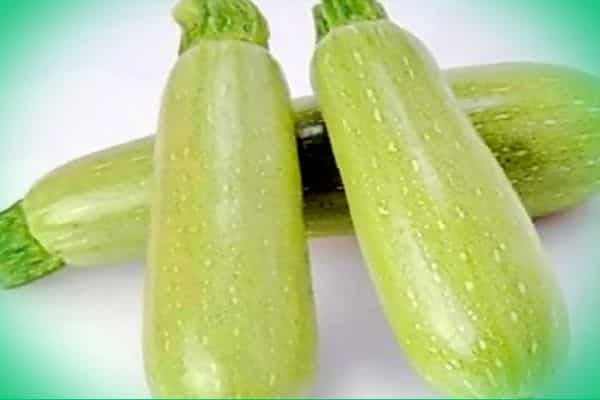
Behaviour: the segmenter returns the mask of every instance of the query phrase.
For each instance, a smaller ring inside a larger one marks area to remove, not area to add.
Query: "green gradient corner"
[[[600,76],[600,47],[597,42],[600,37],[600,1],[596,0],[484,0],[477,5],[483,13],[517,16],[531,22],[533,28],[540,33],[542,37],[548,38],[548,44],[561,63],[578,67]],[[580,276],[586,283],[586,302],[582,304],[577,317],[585,319],[586,325],[582,331],[572,333],[569,360],[565,368],[558,373],[556,379],[548,385],[542,397],[557,399],[589,399],[600,398],[600,251],[590,248],[590,256],[595,258],[598,269],[597,276]],[[600,238],[600,220],[597,228],[591,233],[592,237]]]
[[[6,120],[10,115],[10,111],[21,105],[11,103],[11,94],[25,84],[14,79],[15,73],[32,64],[35,57],[35,50],[51,39],[53,32],[63,24],[73,23],[82,7],[89,7],[94,1],[60,0],[0,0],[0,88],[2,92],[0,99],[0,160],[11,157],[11,142],[23,139],[8,130]],[[52,327],[33,326],[23,321],[23,316],[15,317],[19,307],[0,292],[0,398],[12,399],[23,398],[55,398],[64,397],[76,392],[82,392],[84,386],[73,373],[61,365],[61,361],[45,348],[43,339],[44,331]],[[8,171],[4,168],[0,168],[0,189],[7,190],[14,178],[14,171]]]

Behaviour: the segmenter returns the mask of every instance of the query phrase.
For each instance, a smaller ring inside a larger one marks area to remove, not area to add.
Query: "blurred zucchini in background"
[[[586,73],[560,66],[525,63],[511,63],[458,68],[447,71],[446,76],[460,104],[504,169],[531,216],[538,217],[578,204],[600,189],[600,79]],[[154,137],[147,137],[83,157],[55,170],[35,184],[22,201],[0,214],[0,286],[14,287],[26,284],[68,264],[75,267],[124,262],[142,258],[147,237],[149,213],[149,179],[152,174]],[[313,97],[295,101],[301,165],[305,191],[305,220],[309,236],[351,235],[352,227],[342,186],[321,115]]]
[[[515,398],[534,396],[560,365],[565,355],[569,329],[563,300],[532,223],[509,180],[489,149],[477,134],[447,86],[447,82],[424,45],[416,38],[387,19],[375,0],[322,0],[315,13],[317,24],[327,30],[317,46],[313,60],[313,84],[327,125],[334,155],[340,170],[358,240],[385,315],[411,363],[436,389],[456,397]]]
[[[302,208],[302,189],[291,100],[281,69],[267,49],[268,27],[259,10],[249,0],[181,0],[173,13],[184,31],[183,51],[171,73],[163,98],[155,154],[156,163],[152,199],[144,321],[144,351],[147,376],[152,393],[159,398],[273,398],[302,396],[312,383],[316,354],[316,328]]]

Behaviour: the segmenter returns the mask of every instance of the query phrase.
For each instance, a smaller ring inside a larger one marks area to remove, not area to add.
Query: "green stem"
[[[317,5],[313,7],[313,18],[315,26],[315,29],[317,37],[317,43],[321,41],[323,37],[327,35],[330,30],[328,23],[323,14],[322,5]]]
[[[65,263],[60,257],[50,254],[31,234],[20,202],[0,213],[0,287],[7,289],[21,286],[41,278],[63,267]]]
[[[180,48],[180,54],[192,47],[200,40],[204,39],[221,40],[235,40],[244,41],[267,47],[269,38],[269,30],[267,22],[257,7],[250,0],[180,0],[173,12],[174,17],[182,29],[182,36]]]
[[[332,29],[341,26],[363,21],[374,21],[383,19],[387,19],[387,14],[383,6],[377,0],[322,0],[320,9],[314,10],[315,20],[317,25],[318,37],[322,37]]]

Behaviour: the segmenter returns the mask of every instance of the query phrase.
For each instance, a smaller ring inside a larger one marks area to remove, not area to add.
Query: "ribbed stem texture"
[[[321,41],[321,40],[330,30],[328,23],[323,14],[322,5],[317,5],[313,7],[313,17],[315,28],[317,43]]]
[[[383,6],[377,0],[322,0],[320,9],[313,10],[317,25],[318,37],[322,37],[332,29],[336,27],[347,25],[357,22],[366,21],[374,21],[388,18]]]
[[[21,286],[30,283],[47,275],[63,267],[64,263],[60,257],[50,254],[31,234],[20,202],[0,213],[0,287],[7,289]]]
[[[257,7],[250,0],[181,0],[173,11],[174,18],[182,28],[182,35],[180,53],[184,52],[200,40],[204,39],[221,40],[237,40],[244,41],[267,47],[269,38],[269,30],[267,22]]]

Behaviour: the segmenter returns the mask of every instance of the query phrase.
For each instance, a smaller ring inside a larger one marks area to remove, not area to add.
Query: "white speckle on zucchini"
[[[350,210],[361,248],[387,318],[413,365],[439,389],[454,396],[504,397],[533,395],[560,363],[568,330],[561,297],[531,223],[504,173],[466,119],[447,89],[446,84],[434,61],[418,40],[388,21],[360,21],[360,15],[370,8],[371,1],[323,0],[323,11],[330,31],[318,45],[313,62],[313,81],[330,135],[333,150],[345,188]],[[476,119],[492,126],[520,121],[521,113],[493,105],[494,112],[479,112]],[[529,163],[533,151],[530,146],[509,146],[500,139],[494,149],[507,148],[512,162]],[[360,51],[365,62],[361,65],[355,64],[352,53]],[[538,340],[538,351],[533,355],[528,349],[533,339]],[[378,101],[375,105],[364,92],[368,89]],[[481,87],[470,85],[469,93],[476,93]],[[428,140],[423,140],[423,132],[433,132]],[[519,282],[527,286],[525,293],[519,289]],[[492,89],[508,85],[495,82]],[[389,152],[390,140],[397,151]]]

